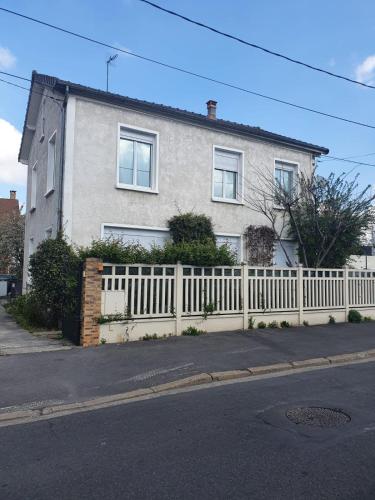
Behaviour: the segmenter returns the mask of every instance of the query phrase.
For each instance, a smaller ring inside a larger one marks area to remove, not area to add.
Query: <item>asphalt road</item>
[[[167,382],[202,372],[211,372],[246,368],[260,365],[375,349],[375,322],[359,324],[341,324],[310,327],[298,327],[282,330],[273,330],[213,333],[198,337],[176,337],[165,340],[132,342],[120,345],[105,345],[87,349],[75,348],[65,351],[47,352],[9,356],[0,356],[0,411],[14,405],[45,406],[46,402],[70,402],[123,392]]]
[[[111,408],[0,429],[0,496],[1,500],[86,499],[320,499],[375,499],[375,362],[370,362],[288,376],[233,384],[170,395]],[[337,427],[318,427],[293,423],[285,416],[286,410],[309,406],[342,409],[352,420]]]

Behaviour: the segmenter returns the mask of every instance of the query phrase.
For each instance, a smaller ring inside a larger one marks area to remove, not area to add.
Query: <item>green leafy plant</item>
[[[197,328],[193,326],[189,326],[189,327],[182,331],[182,335],[185,336],[197,336],[202,335],[206,333],[204,330],[197,329]]]
[[[100,341],[100,342],[102,345],[106,344],[107,340],[105,338],[101,338]]]
[[[277,321],[273,321],[268,324],[268,328],[270,328],[274,329],[279,328],[278,322]]]
[[[216,308],[215,304],[213,303],[208,303],[203,306],[203,318],[206,320],[208,316],[209,315],[211,315],[215,312]]]
[[[280,326],[282,328],[289,328],[291,326],[289,322],[285,320],[283,321],[281,321]]]
[[[248,319],[248,329],[254,329],[255,323],[255,318],[252,316],[251,315]]]
[[[158,338],[157,334],[156,333],[154,334],[146,334],[146,335],[142,337],[142,340],[146,341],[153,340],[157,340]]]
[[[257,326],[259,329],[263,329],[267,327],[266,323],[262,321],[260,322],[259,322]]]
[[[20,326],[29,331],[33,331],[45,328],[45,316],[42,307],[34,293],[27,293],[16,298],[4,305],[4,306],[7,311],[15,320]]]
[[[185,242],[193,242],[198,241],[203,242],[210,240],[215,243],[216,238],[214,233],[211,219],[203,214],[195,214],[191,212],[186,213],[182,213],[171,218],[168,222],[171,236],[174,244],[179,244]]]
[[[29,270],[31,278],[31,292],[33,296],[43,309],[43,316],[45,325],[49,327],[57,326],[60,321],[66,313],[75,309],[77,301],[77,288],[79,276],[80,262],[78,257],[71,246],[65,241],[62,234],[59,234],[56,239],[47,239],[41,242],[35,252],[31,255],[30,260]]]
[[[354,309],[351,309],[348,314],[348,321],[352,323],[360,323],[362,320],[362,316],[360,312]]]
[[[329,319],[328,324],[335,324],[336,322],[335,318],[333,317],[335,316],[329,315]]]
[[[364,322],[371,322],[373,321],[372,317],[368,316],[364,316],[362,320]]]
[[[132,317],[130,313],[126,312],[127,313],[119,313],[104,315],[98,316],[100,317],[96,319],[99,324],[103,324],[113,322],[128,322]]]
[[[303,326],[308,327],[309,326],[309,322],[306,320],[303,321]]]

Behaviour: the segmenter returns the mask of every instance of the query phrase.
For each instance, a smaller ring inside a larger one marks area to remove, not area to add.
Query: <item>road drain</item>
[[[297,407],[286,411],[286,417],[294,423],[298,425],[304,425],[324,428],[325,427],[337,427],[349,422],[351,420],[350,416],[345,413],[340,409],[319,407]]]

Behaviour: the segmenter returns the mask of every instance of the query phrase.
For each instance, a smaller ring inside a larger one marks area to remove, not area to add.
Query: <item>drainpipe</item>
[[[59,193],[58,216],[58,223],[57,228],[58,232],[63,232],[63,189],[64,177],[65,155],[65,144],[66,122],[66,110],[67,100],[69,92],[69,86],[66,84],[65,91],[64,101],[62,105],[61,128],[60,153],[60,180]]]

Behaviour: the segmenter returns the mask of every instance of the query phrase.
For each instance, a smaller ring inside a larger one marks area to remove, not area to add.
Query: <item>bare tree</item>
[[[300,260],[305,267],[340,267],[346,263],[350,256],[360,246],[361,238],[368,227],[374,220],[374,214],[372,208],[372,203],[375,197],[370,194],[370,186],[359,190],[358,175],[351,181],[346,180],[346,174],[337,176],[330,174],[326,179],[318,175],[315,169],[311,175],[302,173],[294,176],[293,185],[285,186],[275,180],[272,174],[258,170],[256,174],[258,181],[257,185],[250,183],[246,186],[244,200],[245,205],[252,210],[261,214],[267,219],[275,233],[275,237],[283,251],[288,265],[292,265],[283,242],[283,238],[292,237],[298,244]]]

